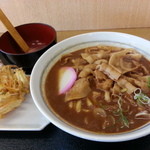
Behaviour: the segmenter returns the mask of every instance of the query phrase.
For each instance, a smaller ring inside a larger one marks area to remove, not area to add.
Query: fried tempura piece
[[[21,68],[17,68],[16,66],[8,65],[3,65],[1,66],[0,67],[0,118],[1,118],[7,113],[13,110],[20,105],[25,98],[25,96],[28,92],[29,94],[29,78],[24,72]]]

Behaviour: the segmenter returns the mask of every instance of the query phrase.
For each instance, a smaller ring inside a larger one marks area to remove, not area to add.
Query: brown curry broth
[[[129,120],[136,121],[136,123],[132,124],[131,123],[129,128],[126,127],[120,128],[121,124],[120,123],[120,117],[116,116],[115,115],[116,125],[109,125],[106,129],[102,129],[102,124],[104,123],[105,119],[106,118],[98,117],[99,116],[95,117],[93,114],[93,112],[81,112],[77,113],[74,109],[70,109],[67,104],[68,103],[64,102],[65,96],[64,94],[60,95],[58,95],[58,86],[57,88],[58,82],[58,72],[61,67],[66,66],[72,66],[72,63],[70,62],[66,63],[68,64],[62,65],[59,60],[52,68],[49,72],[46,78],[45,87],[44,87],[48,105],[51,107],[54,112],[55,113],[56,113],[58,117],[63,118],[63,120],[74,126],[90,131],[100,133],[116,133],[129,131],[140,127],[148,123],[150,121],[146,120],[136,120],[134,119],[134,115],[138,112],[137,109],[137,107],[133,106],[130,105],[130,106],[133,111],[133,113],[129,115],[128,114],[127,112],[124,112],[124,114],[127,118]],[[101,105],[106,106],[115,105],[118,103],[114,102],[110,102],[109,105],[104,99],[103,101],[101,96],[97,100],[97,105]],[[81,57],[80,54],[85,50],[78,50],[78,51],[71,53],[73,54],[73,58]],[[148,63],[148,61],[143,58],[142,59],[141,63]],[[88,119],[88,124],[85,124],[84,120],[85,118],[86,116]],[[107,111],[107,116],[112,115],[112,111]],[[84,103],[82,105],[83,107],[85,102],[83,98],[82,102]],[[92,89],[96,90],[94,87],[94,85],[92,85]],[[125,108],[125,110],[127,106],[124,104],[123,108]],[[149,69],[149,65],[146,64],[146,65]],[[90,93],[88,96],[90,97]]]

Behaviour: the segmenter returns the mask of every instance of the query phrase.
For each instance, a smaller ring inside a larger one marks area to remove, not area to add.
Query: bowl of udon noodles
[[[115,142],[126,141],[136,139],[150,134],[150,55],[150,42],[142,38],[129,34],[114,32],[93,32],[75,36],[64,40],[56,44],[41,56],[35,65],[31,74],[30,89],[31,87],[31,94],[36,105],[43,115],[47,117],[51,123],[69,134],[88,140],[106,142]]]

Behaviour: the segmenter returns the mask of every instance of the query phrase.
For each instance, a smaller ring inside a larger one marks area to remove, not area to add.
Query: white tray
[[[15,131],[39,131],[43,129],[45,127],[50,123],[40,112],[35,105],[30,94],[26,96],[26,100],[17,108],[13,111],[6,115],[5,118],[0,119],[0,130]]]

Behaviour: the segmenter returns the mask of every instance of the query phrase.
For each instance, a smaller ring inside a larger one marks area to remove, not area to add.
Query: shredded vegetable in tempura
[[[29,77],[27,76],[26,75],[22,69],[15,66],[9,65],[3,65],[1,66],[0,67],[0,118],[4,117],[4,115],[13,110],[17,107],[24,101],[25,97],[26,94],[29,93]]]

